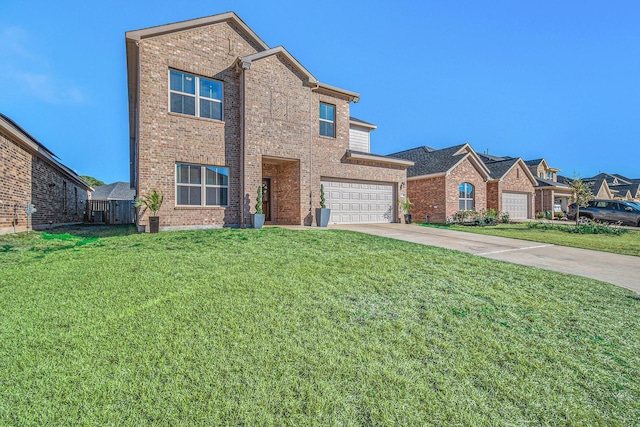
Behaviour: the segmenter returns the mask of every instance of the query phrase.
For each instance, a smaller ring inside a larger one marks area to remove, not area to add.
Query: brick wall
[[[427,215],[429,215],[429,221],[436,223],[445,223],[447,218],[447,212],[445,191],[446,185],[444,176],[418,180],[412,180],[407,182],[407,195],[414,204],[411,211],[413,221],[419,222],[424,221]]]
[[[533,184],[528,177],[525,168],[519,162],[499,181],[494,181],[487,183],[487,208],[496,210],[500,212],[503,212],[502,199],[503,192],[524,193],[528,194],[529,200],[529,217],[532,218],[535,216],[535,208],[534,198],[535,192]]]
[[[0,154],[2,162],[0,168],[0,234],[9,232],[26,230],[27,221],[26,204],[32,203],[37,210],[32,217],[32,226],[37,229],[45,228],[51,225],[82,222],[88,193],[83,187],[78,186],[71,180],[56,168],[46,161],[23,148],[9,135],[0,132]]]
[[[487,190],[484,176],[478,171],[468,158],[453,169],[447,178],[446,183],[446,193],[447,207],[446,214],[447,218],[452,217],[454,213],[459,210],[459,185],[465,182],[473,185],[475,192],[475,209],[479,211],[487,208]]]
[[[243,201],[243,192],[240,186],[240,80],[232,65],[238,56],[244,56],[257,52],[258,46],[241,34],[233,24],[223,22],[208,26],[141,40],[139,44],[140,66],[140,88],[138,170],[138,194],[143,194],[155,189],[165,195],[165,201],[159,213],[161,227],[174,226],[217,226],[240,223],[240,205]],[[168,85],[170,68],[221,81],[223,85],[223,121],[199,118],[168,112]],[[192,207],[176,206],[175,163],[186,163],[229,167],[229,207]],[[147,212],[139,218],[139,225],[148,225]]]

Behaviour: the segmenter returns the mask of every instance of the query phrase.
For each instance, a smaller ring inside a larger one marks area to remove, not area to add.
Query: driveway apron
[[[349,230],[421,244],[457,250],[492,259],[590,278],[627,288],[640,294],[640,257],[630,256],[521,240],[427,227],[398,224],[354,224],[352,225],[334,225],[330,228]]]

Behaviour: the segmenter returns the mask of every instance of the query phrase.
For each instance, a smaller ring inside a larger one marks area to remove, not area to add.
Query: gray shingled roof
[[[513,157],[507,156],[496,156],[490,155],[486,153],[476,153],[484,163],[500,161],[513,159]]]
[[[128,182],[116,182],[114,183],[97,187],[94,190],[91,195],[91,200],[133,200],[135,197],[135,190],[131,188]]]
[[[387,155],[390,157],[413,161],[415,164],[407,169],[407,178],[446,172],[457,163],[460,161],[464,154],[455,155],[465,144],[455,146],[439,150],[435,150],[431,147],[423,146]]]
[[[565,188],[569,189],[569,186],[563,183],[545,179],[540,178],[536,176],[535,178],[537,182],[537,186],[540,187],[548,187],[548,186]]]
[[[500,161],[485,162],[485,165],[489,170],[492,178],[496,179],[500,179],[509,171],[518,160],[517,158],[513,159],[508,159]]]
[[[544,159],[542,158],[538,158],[540,159],[529,160],[525,161],[525,164],[528,166],[536,166],[540,164]]]

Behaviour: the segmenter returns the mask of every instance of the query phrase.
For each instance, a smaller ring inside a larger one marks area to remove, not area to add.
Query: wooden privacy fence
[[[135,222],[136,211],[134,205],[134,201],[130,200],[87,200],[87,211],[86,213],[88,222],[111,224],[129,224]]]

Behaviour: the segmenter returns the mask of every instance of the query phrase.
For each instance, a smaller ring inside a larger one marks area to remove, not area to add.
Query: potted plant
[[[135,206],[138,207],[144,207],[152,212],[150,217],[149,215],[149,227],[150,233],[157,233],[159,230],[159,218],[157,214],[160,209],[163,202],[164,196],[160,194],[155,190],[151,191],[153,192],[142,195],[139,200],[136,201]]]
[[[316,222],[317,226],[322,227],[327,227],[329,221],[330,215],[330,209],[326,208],[324,189],[323,184],[321,184],[320,189],[320,208],[316,208]]]
[[[253,228],[257,229],[261,229],[263,227],[265,219],[265,215],[262,210],[262,187],[258,185],[257,196],[256,200],[257,202],[255,206],[256,213],[251,215]]]
[[[411,208],[414,204],[410,201],[409,197],[406,197],[401,203],[402,209],[405,213],[404,215],[405,223],[407,224],[411,224],[412,222],[412,215],[410,212]]]

